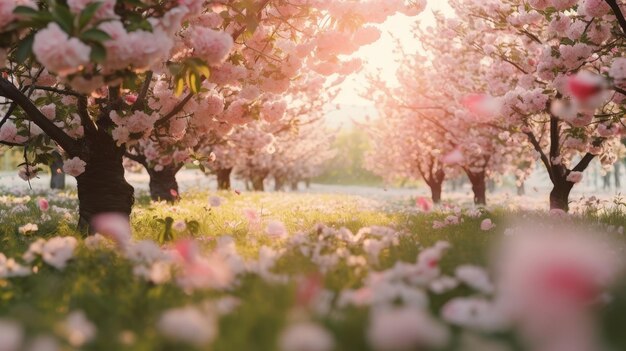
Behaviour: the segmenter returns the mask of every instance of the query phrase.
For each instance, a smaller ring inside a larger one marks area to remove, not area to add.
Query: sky
[[[363,71],[350,77],[341,86],[342,90],[328,110],[327,117],[328,124],[334,127],[349,128],[353,126],[353,121],[363,122],[367,117],[376,117],[377,113],[373,104],[358,93],[364,91],[365,79],[365,74],[380,69],[384,79],[392,84],[396,81],[395,74],[397,63],[393,54],[394,42],[393,37],[399,38],[406,52],[416,52],[420,51],[420,45],[412,35],[412,29],[416,23],[425,28],[435,22],[431,11],[441,11],[450,15],[451,10],[446,0],[429,0],[426,10],[417,17],[410,18],[403,15],[396,15],[380,26],[382,33],[381,39],[375,43],[362,48],[355,55],[363,60],[364,66]]]

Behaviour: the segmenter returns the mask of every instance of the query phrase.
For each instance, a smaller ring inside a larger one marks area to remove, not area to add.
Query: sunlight
[[[396,83],[397,56],[393,52],[396,45],[396,39],[400,42],[406,53],[415,53],[421,51],[420,44],[413,38],[412,29],[417,23],[424,28],[434,24],[433,11],[439,11],[448,16],[453,14],[447,0],[435,2],[429,2],[425,11],[417,17],[418,22],[413,18],[402,15],[395,15],[380,26],[382,33],[381,39],[373,44],[364,47],[355,55],[363,60],[363,69],[360,73],[347,78],[341,87],[342,91],[334,101],[334,106],[328,108],[327,121],[329,125],[348,127],[352,126],[352,121],[362,122],[368,117],[375,117],[377,113],[372,102],[361,96],[366,80],[366,75],[370,72],[381,71],[381,75],[386,82]],[[334,107],[340,106],[339,111]]]

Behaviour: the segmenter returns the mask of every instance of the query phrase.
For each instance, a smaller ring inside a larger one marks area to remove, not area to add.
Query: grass
[[[38,261],[39,273],[26,277],[0,280],[0,319],[10,319],[21,323],[29,337],[51,333],[64,343],[63,333],[58,326],[69,312],[82,309],[97,328],[97,337],[81,349],[88,350],[193,350],[197,348],[167,340],[155,327],[162,312],[168,309],[231,296],[239,299],[240,305],[231,313],[219,318],[219,337],[211,344],[210,350],[275,350],[281,330],[298,315],[297,300],[298,277],[306,277],[319,272],[320,268],[297,248],[269,238],[264,234],[266,221],[275,220],[283,222],[291,234],[300,233],[313,238],[320,233],[312,229],[320,223],[333,228],[346,228],[355,233],[363,227],[384,226],[409,234],[399,237],[400,245],[387,247],[381,253],[378,264],[355,266],[342,262],[323,275],[323,287],[335,294],[346,288],[359,288],[370,271],[390,268],[398,261],[414,262],[419,252],[441,240],[450,242],[452,247],[440,264],[444,272],[451,275],[460,264],[486,265],[491,247],[504,228],[510,213],[499,210],[474,218],[466,217],[461,224],[435,230],[431,228],[433,220],[445,217],[439,213],[424,215],[410,210],[383,210],[380,204],[361,198],[331,195],[228,193],[211,194],[222,198],[222,206],[210,207],[208,200],[209,194],[200,191],[187,193],[179,204],[150,203],[144,194],[139,198],[132,217],[135,240],[162,240],[167,227],[167,218],[188,223],[183,232],[171,231],[175,238],[195,237],[207,251],[214,248],[219,237],[230,236],[235,240],[239,254],[250,261],[258,258],[260,247],[266,246],[282,253],[272,272],[294,278],[285,283],[271,283],[256,274],[244,274],[235,288],[227,291],[199,290],[188,294],[172,282],[156,285],[135,277],[131,263],[116,253],[114,249],[88,250],[81,243],[74,258],[62,272]],[[46,195],[57,209],[43,214],[37,207],[35,194],[29,198],[8,196],[0,200],[0,251],[8,257],[19,257],[37,237],[80,236],[73,230],[76,219],[76,200],[72,193]],[[338,350],[369,350],[365,335],[368,312],[367,308],[349,308],[324,315],[311,314],[312,318],[328,328],[335,338]],[[626,223],[626,217],[619,211],[586,214],[585,221],[605,222],[617,225]],[[435,314],[451,297],[472,294],[468,288],[460,287],[444,295],[429,295],[431,309]],[[260,211],[263,224],[258,228],[250,228],[243,213],[247,208]],[[362,247],[350,247],[337,240],[332,250],[343,248],[355,256],[367,256]],[[479,230],[481,220],[488,216],[499,226],[495,230],[487,232]],[[40,230],[30,235],[19,234],[18,228],[29,222],[38,224]],[[623,313],[610,312],[605,318],[619,324]],[[617,295],[616,304],[626,309],[626,300]],[[607,332],[620,336],[619,330],[607,328]]]

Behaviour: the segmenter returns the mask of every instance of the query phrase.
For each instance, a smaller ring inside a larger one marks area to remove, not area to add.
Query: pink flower
[[[607,2],[604,0],[583,0],[582,5],[584,13],[588,15],[594,17],[601,17],[609,13],[611,9]]]
[[[56,114],[56,105],[54,104],[49,104],[44,106],[40,109],[43,115],[50,120],[52,120],[55,118]]]
[[[212,207],[218,207],[221,205],[222,201],[222,200],[220,197],[216,196],[212,196],[210,197],[209,198],[209,203],[211,206]]]
[[[447,328],[429,315],[425,310],[413,306],[409,307],[388,307],[373,309],[370,313],[370,320],[367,332],[367,337],[370,344],[375,350],[417,350],[443,347],[449,340],[450,334]]]
[[[109,18],[115,17],[114,8],[116,4],[116,0],[68,0],[67,2],[69,7],[72,12],[77,14],[84,10],[87,5],[94,2],[99,2],[102,4],[94,16],[98,19]]]
[[[581,72],[575,76],[569,77],[567,84],[568,90],[571,95],[580,102],[585,103],[602,92],[604,89],[604,81],[602,77],[586,72]]]
[[[282,119],[286,111],[287,107],[286,101],[282,101],[270,102],[265,103],[261,109],[261,116],[266,122],[272,123]]]
[[[137,100],[138,96],[135,94],[129,94],[124,97],[125,102],[130,105],[134,104]]]
[[[227,32],[214,30],[209,28],[194,27],[190,30],[189,37],[190,46],[194,49],[194,54],[199,57],[206,60],[209,65],[218,65],[224,62],[228,56],[234,44],[233,39]]]
[[[431,211],[433,207],[433,205],[431,201],[425,197],[416,197],[416,205],[422,212],[426,212],[427,213]]]
[[[50,72],[54,72],[61,76],[66,76],[77,72],[81,70],[83,66],[90,62],[90,58],[91,48],[76,38],[70,38],[55,22],[51,22],[45,29],[41,30],[35,34],[33,45],[33,52],[40,63],[47,68]]]
[[[484,94],[471,94],[462,99],[462,103],[473,115],[481,119],[488,119],[493,117],[499,113],[502,107],[502,103],[500,100],[488,95]]]
[[[494,266],[498,271],[498,284],[499,300],[506,308],[507,316],[518,323],[519,329],[528,341],[535,343],[533,349],[570,350],[595,350],[600,349],[592,336],[594,332],[594,309],[604,292],[615,279],[621,267],[620,261],[611,243],[606,241],[606,237],[586,232],[576,232],[574,228],[550,229],[529,227],[523,235],[509,236],[499,251],[498,260]],[[581,343],[575,347],[546,347],[550,345],[566,344],[573,338]]]
[[[113,240],[120,248],[124,248],[130,242],[131,234],[130,222],[127,215],[120,213],[109,212],[107,213],[102,213],[95,215],[92,219],[91,224],[96,233],[98,233]]]
[[[480,225],[481,230],[486,231],[488,231],[494,228],[495,226],[496,225],[492,223],[491,219],[487,218],[482,221]]]
[[[452,151],[443,156],[442,161],[443,163],[451,165],[454,164],[461,164],[465,159],[464,155],[463,154],[459,149],[456,149]]]
[[[254,209],[249,208],[243,210],[244,215],[250,223],[255,223],[260,221],[260,216],[258,212]]]
[[[38,201],[38,206],[41,211],[45,212],[49,210],[49,202],[44,198],[39,198]]]
[[[64,161],[63,168],[63,172],[69,175],[76,177],[80,176],[85,170],[86,162],[77,157],[74,157],[74,158],[67,160]]]
[[[204,288],[223,288],[229,285],[233,278],[233,274],[230,267],[222,256],[218,254],[212,254],[208,256],[202,256],[196,242],[192,240],[182,240],[174,243],[174,250],[178,255],[178,260],[182,270],[177,279],[177,283],[182,287],[189,290]]]
[[[286,237],[287,235],[287,230],[285,226],[282,222],[274,220],[268,223],[266,231],[267,235],[274,239],[281,239]]]
[[[583,178],[583,173],[581,172],[573,171],[569,173],[566,179],[568,181],[574,183],[579,183]]]

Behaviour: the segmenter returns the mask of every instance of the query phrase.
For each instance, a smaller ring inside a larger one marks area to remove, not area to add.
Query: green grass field
[[[372,350],[367,338],[369,306],[342,306],[339,302],[342,291],[362,288],[371,272],[388,270],[398,262],[415,262],[420,252],[442,240],[452,245],[439,264],[444,274],[452,276],[456,267],[465,264],[488,266],[490,249],[502,234],[511,218],[520,217],[497,209],[474,217],[463,215],[461,223],[433,230],[433,221],[445,218],[449,213],[420,214],[409,204],[396,204],[391,207],[362,198],[328,195],[219,193],[221,206],[211,207],[207,192],[187,193],[178,205],[151,204],[145,196],[140,198],[132,217],[134,240],[152,240],[166,246],[185,238],[194,237],[206,253],[214,250],[229,237],[234,241],[239,262],[245,262],[246,269],[237,273],[228,287],[201,289],[182,289],[173,278],[157,283],[146,280],[134,272],[138,263],[128,259],[110,244],[91,250],[73,228],[76,221],[76,201],[72,194],[58,194],[48,197],[53,208],[43,214],[37,206],[35,195],[30,198],[6,196],[1,201],[0,250],[5,256],[25,265],[21,256],[38,237],[74,236],[79,239],[73,257],[62,271],[37,258],[32,264],[38,271],[25,277],[0,278],[0,319],[20,325],[27,341],[44,336],[52,337],[61,349],[110,350],[279,350],[283,328],[297,321],[312,321],[322,326],[334,339],[334,350]],[[210,342],[197,346],[171,338],[158,327],[161,316],[166,310],[191,305],[208,307],[216,317],[218,330]],[[460,344],[469,334],[480,339],[494,340],[506,350],[519,348],[514,333],[469,332],[451,325],[452,341],[444,346],[418,349],[464,350]],[[603,310],[609,340],[618,346],[625,338],[618,328],[625,325],[626,299],[616,292],[612,307]],[[427,306],[433,316],[438,316],[443,305],[453,297],[480,294],[467,286],[462,285],[439,295],[426,290]],[[74,336],[65,318],[72,311],[82,311],[96,330],[94,336],[85,331]],[[600,213],[588,213],[576,220],[588,223],[625,224],[626,217],[618,211],[604,211]],[[363,227],[372,227],[380,233],[379,226],[390,228],[388,238],[372,234],[353,243],[341,238],[339,228],[346,228],[355,234]],[[272,221],[283,222],[289,234],[287,238],[277,239],[266,234],[266,225]],[[315,281],[319,279],[315,301],[303,303],[301,291],[307,282]],[[251,225],[243,212],[253,209],[261,216],[258,224]],[[480,222],[488,216],[497,226],[489,231],[481,231]],[[373,257],[368,248],[372,239],[385,243]],[[24,234],[18,231],[26,223],[38,224],[38,231]],[[340,258],[333,264],[323,263],[334,257]]]

